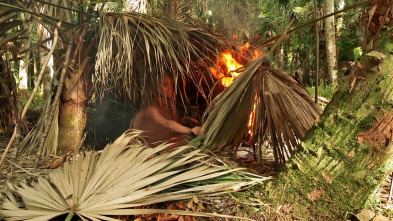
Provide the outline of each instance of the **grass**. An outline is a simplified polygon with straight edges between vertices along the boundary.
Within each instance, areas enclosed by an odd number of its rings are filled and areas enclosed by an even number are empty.
[[[323,97],[330,100],[334,94],[335,93],[335,89],[334,89],[333,85],[329,85],[323,86],[323,85],[318,87],[318,95],[319,97]],[[307,90],[312,97],[316,96],[315,95],[315,86],[310,86],[312,87],[307,87]]]

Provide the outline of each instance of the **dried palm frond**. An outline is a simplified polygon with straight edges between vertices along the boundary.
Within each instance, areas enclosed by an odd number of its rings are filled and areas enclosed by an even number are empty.
[[[211,74],[206,77],[202,73],[214,64],[209,57],[216,57],[217,50],[225,44],[219,36],[211,34],[206,30],[199,27],[190,26],[171,20],[165,20],[142,14],[134,13],[108,13],[101,16],[101,33],[96,62],[96,73],[95,77],[96,83],[106,89],[114,87],[118,93],[126,97],[137,106],[146,104],[150,102],[161,81],[168,75],[173,77],[175,84],[175,93],[180,94],[184,102],[187,98],[184,88],[179,87],[180,83],[197,86],[199,92],[203,93],[201,84],[206,81],[213,81]]]
[[[161,152],[171,144],[163,144],[155,148],[150,148],[137,139],[141,131],[128,131],[116,140],[113,144],[107,145],[100,155],[96,152],[88,152],[65,163],[64,167],[51,171],[48,178],[39,177],[37,182],[28,185],[23,183],[18,186],[9,185],[12,192],[8,192],[0,213],[5,219],[12,220],[48,220],[63,214],[77,215],[82,219],[86,218],[94,220],[115,220],[108,215],[126,215],[160,213],[185,214],[189,215],[190,212],[182,211],[175,211],[143,209],[137,209],[133,207],[175,200],[190,199],[194,194],[198,197],[223,195],[228,191],[234,191],[253,183],[262,181],[262,179],[244,179],[238,175],[234,177],[235,172],[242,169],[231,169],[221,166],[216,166],[208,162],[209,157],[200,153],[200,151],[189,146],[181,146],[169,152]],[[23,202],[17,200],[18,196],[22,198]]]
[[[208,115],[203,127],[206,134],[205,144],[210,144],[215,148],[219,148],[225,146],[236,146],[240,144],[247,135],[247,131],[251,130],[252,141],[259,149],[266,137],[270,137],[273,146],[276,163],[282,163],[286,161],[296,146],[313,124],[314,120],[321,112],[320,108],[315,104],[303,86],[299,84],[296,80],[289,75],[270,67],[269,61],[265,57],[261,57],[250,64],[238,78],[222,93],[214,99],[210,108],[207,113]]]

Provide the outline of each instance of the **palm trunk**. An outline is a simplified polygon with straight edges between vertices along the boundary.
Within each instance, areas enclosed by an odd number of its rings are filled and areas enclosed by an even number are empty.
[[[59,108],[59,133],[58,137],[59,153],[60,155],[64,155],[70,151],[73,152],[77,149],[80,144],[84,129],[86,125],[86,104],[85,100],[70,100],[66,101],[62,101]]]
[[[330,83],[336,84],[337,78],[337,73],[336,68],[337,64],[336,57],[336,53],[335,32],[335,27],[334,16],[332,16],[325,19],[325,30],[326,52],[326,65],[329,79]],[[334,0],[326,0],[325,3],[324,8],[324,12],[326,15],[334,12]]]
[[[67,77],[65,80],[65,86],[62,93],[60,106],[59,107],[59,123],[58,148],[60,155],[64,155],[71,151],[72,152],[76,151],[82,141],[81,141],[84,129],[86,125],[86,106],[87,98],[84,81],[83,79],[80,79],[83,72],[84,72],[85,66],[83,66],[78,69],[73,69],[77,71],[71,75],[71,78]]]
[[[94,44],[94,40],[90,40],[89,45],[85,45],[85,29],[78,42],[73,42],[78,45],[74,53],[71,63],[72,69],[73,71],[69,73],[65,80],[64,87],[61,98],[61,102],[59,108],[59,129],[58,142],[60,154],[65,154],[71,151],[72,152],[76,151],[83,141],[83,132],[86,125],[86,105],[87,101],[91,95],[91,91],[87,91],[92,71],[94,67],[94,63],[91,63],[89,55]]]
[[[381,51],[386,51],[387,57],[381,65],[373,58],[363,64],[363,68],[357,70],[345,80],[327,107],[314,128],[309,131],[300,146],[300,151],[296,153],[288,163],[276,182],[271,185],[273,189],[267,197],[291,205],[287,208],[294,208],[292,212],[294,217],[301,220],[309,220],[313,217],[323,220],[340,220],[347,215],[365,206],[375,193],[377,189],[392,169],[393,143],[391,128],[393,128],[393,112],[392,103],[393,83],[391,74],[393,70],[393,50],[390,46],[393,42],[393,37],[388,33],[384,33],[385,45],[380,45]],[[356,85],[350,94],[351,82],[357,78]],[[376,22],[382,13],[376,13],[375,17]],[[375,41],[370,41],[370,44],[375,44]],[[379,2],[379,4],[393,4]]]

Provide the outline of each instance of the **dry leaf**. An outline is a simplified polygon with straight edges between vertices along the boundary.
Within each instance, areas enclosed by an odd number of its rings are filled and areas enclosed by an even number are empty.
[[[187,204],[187,206],[190,210],[192,208],[193,204],[193,199],[191,199]]]
[[[187,208],[185,204],[182,202],[180,202],[175,205],[180,209],[186,209]]]
[[[378,4],[375,4],[372,9],[368,12],[369,16],[368,20],[369,18],[368,25],[370,25],[370,23],[372,20],[372,18],[375,13],[378,6]]]
[[[169,214],[165,214],[162,216],[162,220],[165,221],[173,221],[178,219],[179,217],[179,215]]]
[[[198,203],[198,199],[196,195],[194,195],[192,196],[194,203]]]
[[[62,157],[54,156],[54,158],[51,162],[44,166],[44,168],[49,169],[55,169],[61,166],[62,166],[63,162],[63,158]]]

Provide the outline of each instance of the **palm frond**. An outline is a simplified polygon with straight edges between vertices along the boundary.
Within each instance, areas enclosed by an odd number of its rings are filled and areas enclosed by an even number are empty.
[[[113,87],[137,106],[141,103],[145,104],[151,101],[154,92],[161,81],[167,75],[172,76],[175,81],[176,94],[183,91],[179,86],[183,81],[196,86],[202,94],[201,82],[206,81],[213,81],[211,74],[206,76],[202,74],[209,66],[214,66],[214,62],[210,60],[209,56],[216,57],[216,50],[224,44],[221,38],[201,28],[187,25],[171,20],[165,20],[142,14],[134,13],[109,13],[101,15],[102,27],[96,62],[96,84],[101,85],[105,89]],[[187,94],[180,94],[185,101]]]
[[[37,182],[28,185],[23,183],[16,187],[11,185],[11,192],[6,193],[6,199],[0,211],[3,217],[10,220],[43,219],[47,220],[67,213],[94,220],[96,218],[107,220],[113,219],[107,215],[123,215],[152,213],[152,211],[136,209],[133,207],[175,200],[189,199],[194,195],[200,197],[224,194],[228,191],[233,191],[250,184],[250,180],[235,178],[231,179],[231,175],[242,169],[231,169],[221,166],[215,166],[208,163],[209,157],[200,153],[200,151],[189,146],[181,146],[170,152],[160,152],[172,144],[163,144],[155,148],[150,148],[146,146],[137,139],[141,131],[128,131],[116,140],[113,144],[107,145],[100,155],[96,152],[88,152],[65,163],[64,167],[51,171],[48,178],[39,177]],[[226,182],[218,182],[213,180],[225,176]],[[171,211],[180,214],[186,211]],[[24,202],[17,201],[19,195]],[[256,179],[252,182],[261,181],[263,179]],[[159,209],[156,213],[163,212]]]
[[[281,163],[286,161],[294,149],[305,135],[308,130],[313,124],[314,120],[321,112],[320,108],[315,104],[303,86],[290,76],[280,71],[276,70],[264,65],[267,58],[263,57],[251,63],[244,71],[223,93],[216,97],[207,113],[208,116],[203,126],[206,135],[205,144],[211,145],[215,148],[227,146],[238,146],[245,138],[249,129],[249,124],[253,124],[252,133],[252,143],[261,149],[263,141],[270,137],[274,150],[276,162]],[[254,112],[253,116],[250,123],[250,116]]]

